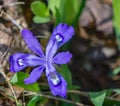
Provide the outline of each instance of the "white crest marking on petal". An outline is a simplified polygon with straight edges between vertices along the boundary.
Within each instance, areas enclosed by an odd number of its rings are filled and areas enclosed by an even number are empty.
[[[52,73],[51,73],[50,77],[52,78],[50,78],[52,82],[54,85],[58,85],[60,83],[60,79],[59,78],[56,74]]]
[[[55,37],[55,39],[58,41],[56,42],[61,42],[63,39],[64,38],[60,35],[58,33]]]
[[[18,59],[18,64],[21,66],[25,65],[24,64],[23,59]]]

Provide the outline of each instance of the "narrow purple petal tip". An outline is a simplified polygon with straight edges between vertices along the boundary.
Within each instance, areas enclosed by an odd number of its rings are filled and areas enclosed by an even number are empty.
[[[24,40],[29,48],[30,49],[35,53],[40,56],[44,56],[44,54],[41,47],[40,43],[38,41],[34,36],[32,32],[27,29],[23,29],[21,32],[21,34]]]
[[[53,63],[60,64],[65,64],[69,62],[72,57],[72,54],[67,51],[68,52],[63,52],[59,53],[54,57],[53,62]]]
[[[44,68],[45,67],[41,66],[36,68],[30,73],[30,76],[24,80],[25,84],[31,84],[36,82],[42,74],[42,73],[44,69]]]

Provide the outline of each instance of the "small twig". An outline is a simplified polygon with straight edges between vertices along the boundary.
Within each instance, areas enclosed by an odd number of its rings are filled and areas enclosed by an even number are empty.
[[[60,98],[48,95],[47,95],[40,93],[39,94],[31,92],[30,94],[25,94],[25,96],[36,95],[37,95],[51,99],[53,99],[65,102],[73,104],[77,106],[87,106],[89,105],[85,105],[83,104],[78,102],[72,101],[65,99]]]
[[[110,97],[112,98],[118,96],[120,94],[115,93],[115,94]]]
[[[75,90],[68,90],[68,93],[74,93],[78,94],[82,96],[84,96],[90,99],[88,92],[79,91]],[[114,97],[118,95],[119,94],[116,94],[110,97],[108,96],[104,97],[109,100],[112,100],[120,102],[120,99],[116,98],[112,98]]]
[[[9,45],[9,46],[5,52],[5,54],[4,52],[2,56],[0,56],[1,59],[0,64],[2,64],[5,58],[9,52],[12,44],[13,38],[12,36],[10,44]]]
[[[8,4],[12,2],[12,0],[9,0],[8,2],[7,0],[3,6]]]
[[[3,13],[3,11],[1,11],[1,6],[0,9],[0,17],[2,17]]]
[[[86,97],[90,98],[89,97],[89,96],[88,92],[86,92],[75,90],[67,90],[67,93],[72,93],[76,94]],[[48,92],[43,92],[43,94],[50,94],[49,90]]]
[[[88,92],[86,92],[75,90],[69,90],[67,92],[69,93],[73,93],[78,94],[82,96],[88,97],[89,99],[89,95]]]
[[[7,16],[13,24],[15,24],[21,31],[23,29],[11,16],[5,12],[3,10],[3,14]]]
[[[104,97],[109,100],[116,101],[120,102],[120,99],[110,97],[106,96],[108,97]]]
[[[6,6],[12,6],[17,5],[26,4],[23,2],[14,2],[12,3],[3,5]]]
[[[3,7],[7,6],[11,6],[24,4],[26,3],[22,2],[14,2],[11,0],[10,0],[6,2],[1,6]]]
[[[13,94],[16,104],[17,106],[18,103],[17,98],[12,86],[9,81],[8,77],[6,75],[2,66],[0,64],[0,72],[6,80],[6,83],[7,81],[9,88],[10,86],[11,91]]]
[[[12,0],[10,0],[6,2],[2,5],[0,5],[0,10],[1,12],[2,8],[9,6],[13,6],[17,5],[26,4],[23,2],[12,2]]]
[[[25,97],[24,99],[25,95],[24,97],[24,92],[22,92],[22,106],[25,106]]]

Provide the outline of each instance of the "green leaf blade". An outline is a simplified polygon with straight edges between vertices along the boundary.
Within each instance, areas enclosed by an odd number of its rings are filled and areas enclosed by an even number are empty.
[[[40,91],[39,85],[36,83],[32,84],[28,84],[28,85],[24,83],[24,79],[28,77],[29,75],[25,73],[21,72],[17,72],[13,77],[10,82],[11,82],[11,83],[26,89],[27,90],[33,91],[37,92]]]
[[[114,76],[120,73],[120,67],[116,67],[112,72],[112,74],[111,72],[112,76]]]
[[[70,71],[67,65],[65,64],[60,66],[62,67],[59,69],[59,71],[65,79],[68,85],[69,88],[72,84],[72,76]]]
[[[95,106],[102,106],[106,95],[106,90],[98,92],[89,92],[89,97],[90,95],[91,100]]]
[[[31,9],[33,13],[37,16],[45,17],[47,12],[47,10],[46,6],[43,2],[39,1],[35,1],[31,3]]]
[[[115,30],[117,36],[118,46],[120,51],[120,0],[113,0],[113,10],[114,14],[113,21],[114,22]]]
[[[114,24],[116,28],[120,29],[120,0],[115,0],[113,1],[113,5],[114,17]]]
[[[48,0],[48,7],[52,12],[53,16],[55,16],[57,12],[56,13],[56,8],[59,9],[60,7],[61,0]]]
[[[50,20],[50,17],[46,17],[34,16],[33,21],[36,23],[45,23],[50,22],[51,18]]]
[[[38,96],[34,96],[28,103],[27,106],[36,106],[36,103],[43,97]]]

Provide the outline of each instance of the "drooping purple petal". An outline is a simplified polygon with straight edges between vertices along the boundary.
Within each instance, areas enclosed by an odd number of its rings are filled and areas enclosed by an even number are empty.
[[[10,70],[13,72],[17,72],[23,69],[28,66],[33,66],[44,65],[45,64],[45,60],[44,59],[31,54],[17,53],[13,54],[15,55],[10,56],[9,60],[11,65]]]
[[[53,63],[60,64],[65,64],[69,62],[72,56],[72,54],[67,51],[68,52],[62,52],[57,54],[53,59]]]
[[[50,73],[47,77],[50,88],[51,92],[54,96],[58,95],[64,98],[66,98],[67,84],[63,77],[58,73],[56,72],[52,72],[54,73]]]
[[[51,39],[56,39],[58,47],[60,47],[69,40],[70,40],[72,36],[73,36],[75,32],[73,27],[71,26],[66,25],[68,24],[60,23],[54,30],[52,34]]]
[[[23,29],[21,32],[21,34],[24,39],[24,40],[29,48],[30,49],[35,53],[40,56],[42,56],[40,57],[44,56],[44,54],[42,50],[41,46],[37,39],[36,39],[32,33],[33,32],[31,32],[27,29]]]
[[[52,61],[51,60],[55,54],[57,50],[57,46],[56,41],[51,39],[50,41],[49,39],[49,41],[46,48],[46,58],[48,61]]]
[[[41,66],[36,68],[30,73],[30,76],[24,80],[25,84],[30,84],[34,83],[38,80],[42,73],[45,68],[46,67]]]

